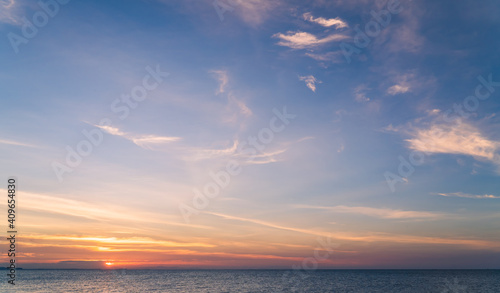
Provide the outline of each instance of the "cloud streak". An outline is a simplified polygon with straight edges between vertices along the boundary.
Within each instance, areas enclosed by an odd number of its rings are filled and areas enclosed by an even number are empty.
[[[368,207],[358,207],[344,206],[342,205],[330,207],[318,206],[298,205],[297,208],[314,209],[318,209],[331,211],[339,213],[343,213],[356,214],[378,218],[385,219],[433,219],[442,218],[443,214],[421,211],[408,211],[393,209],[378,208]]]
[[[0,139],[0,144],[12,145],[17,146],[21,146],[28,147],[37,148],[37,146],[32,145],[20,142],[9,140],[4,140]]]
[[[216,92],[216,95],[222,94],[226,94],[228,104],[227,104],[226,108],[228,115],[225,120],[225,122],[233,123],[237,122],[239,117],[247,118],[253,115],[252,110],[242,101],[236,97],[234,93],[230,90],[228,90],[229,78],[228,72],[225,70],[213,70],[209,72],[214,74],[218,81],[219,82],[219,86]]]
[[[0,23],[4,23],[14,25],[20,25],[19,17],[17,15],[16,11],[18,7],[18,2],[17,4],[15,0],[0,0]]]
[[[321,83],[321,81],[319,81],[312,75],[308,75],[310,76],[299,76],[299,78],[300,80],[305,82],[307,87],[311,90],[311,91],[316,92],[316,83]]]
[[[273,37],[281,40],[276,45],[285,46],[294,49],[301,49],[317,47],[331,42],[338,41],[348,38],[347,36],[340,34],[330,34],[323,38],[319,38],[311,33],[298,31],[289,31],[285,34],[281,33],[274,34]]]
[[[417,151],[421,151],[426,153],[466,155],[499,163],[497,151],[500,147],[500,143],[495,141],[490,140],[483,136],[479,130],[473,126],[463,121],[458,121],[451,124],[435,123],[427,128],[417,128],[414,133],[413,138],[406,140],[409,144],[409,148]]]
[[[317,61],[330,62],[334,63],[338,63],[342,61],[341,57],[343,52],[339,51],[334,51],[336,52],[318,53],[305,53],[305,55]]]
[[[388,87],[387,93],[391,95],[395,95],[405,93],[409,91],[411,89],[407,86],[405,85],[401,85],[397,84],[395,85],[394,85],[389,88]]]
[[[278,156],[286,152],[288,148],[283,148],[272,151],[265,151],[254,154],[250,154],[244,147],[245,143],[242,143],[238,140],[234,140],[232,144],[225,148],[216,149],[208,148],[189,148],[185,150],[187,154],[183,158],[187,161],[199,161],[224,158],[238,160],[241,164],[250,165],[256,165],[272,163],[280,161]]]
[[[371,99],[366,96],[366,91],[369,89],[365,86],[367,85],[361,84],[363,85],[360,85],[354,89],[354,97],[356,101],[356,102],[361,103],[365,102],[369,102],[370,100]]]
[[[135,135],[126,133],[115,127],[110,126],[94,125],[94,126],[99,128],[112,135],[122,137],[132,142],[138,146],[145,149],[152,150],[154,146],[180,141],[182,139],[179,137],[169,137],[153,135]]]
[[[487,194],[481,195],[469,194],[461,192],[457,192],[453,193],[431,193],[434,195],[439,195],[445,197],[458,197],[462,198],[479,199],[499,199],[500,197],[500,196],[498,196]]]
[[[271,12],[281,5],[281,0],[270,1],[266,0],[233,0],[234,6],[236,11],[243,20],[248,24],[254,26],[258,26],[271,17]],[[214,1],[209,0],[211,4]]]
[[[310,22],[316,23],[324,27],[330,27],[334,26],[337,29],[344,28],[348,27],[347,23],[342,20],[338,17],[336,18],[326,19],[322,17],[314,18],[312,14],[312,13],[309,12],[304,14],[303,15],[304,20],[306,20]]]
[[[192,227],[210,229],[210,227],[206,226],[197,225],[173,222],[166,221],[162,219],[163,215],[157,215],[153,214],[149,211],[146,213],[140,212],[135,209],[133,211],[127,208],[119,208],[109,209],[103,208],[101,203],[96,205],[82,201],[55,196],[23,191],[23,195],[25,202],[23,205],[26,210],[42,212],[54,215],[77,217],[102,222],[116,221],[118,223],[140,222],[157,223],[163,225],[187,227]],[[8,191],[0,188],[0,192],[6,193]],[[5,204],[0,204],[0,206],[5,206]]]
[[[258,225],[280,230],[282,230],[316,236],[333,238],[339,240],[361,242],[369,243],[374,242],[383,242],[413,244],[438,244],[455,245],[472,247],[487,248],[495,250],[499,250],[497,242],[493,241],[489,241],[472,239],[460,239],[446,238],[408,235],[400,234],[393,234],[373,232],[369,234],[365,233],[358,235],[350,233],[334,232],[335,233],[318,231],[308,229],[304,229],[285,226],[259,220],[246,218],[211,212],[206,212],[204,213],[223,218],[227,220],[234,220]]]
[[[219,82],[219,87],[217,91],[216,90],[216,94],[220,94],[225,92],[229,80],[228,76],[227,71],[221,70],[211,70],[213,71],[209,71],[214,74]]]

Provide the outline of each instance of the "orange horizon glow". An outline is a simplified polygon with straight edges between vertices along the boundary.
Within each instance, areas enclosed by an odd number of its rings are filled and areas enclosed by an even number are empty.
[[[212,212],[201,213],[194,224],[173,225],[176,219],[169,215],[164,218],[158,214],[150,213],[149,217],[157,219],[147,229],[142,222],[134,224],[135,216],[132,221],[126,217],[133,212],[107,214],[102,210],[91,208],[82,209],[86,205],[72,200],[58,204],[58,211],[71,210],[77,218],[67,218],[67,212],[55,212],[48,207],[28,201],[24,206],[27,211],[55,215],[66,220],[73,221],[71,226],[63,225],[49,217],[41,217],[37,214],[25,213],[25,223],[38,223],[24,225],[25,229],[19,243],[24,250],[17,255],[27,268],[67,268],[116,269],[177,268],[181,269],[200,268],[287,268],[301,264],[303,260],[314,256],[315,251],[324,249],[319,245],[318,240],[337,243],[331,258],[317,262],[320,268],[383,267],[396,267],[410,263],[419,265],[421,259],[435,259],[451,250],[457,251],[466,250],[472,255],[477,250],[487,251],[492,254],[498,253],[500,248],[493,239],[474,237],[455,237],[430,233],[424,234],[412,234],[405,231],[377,231],[367,232],[343,229],[340,225],[307,229],[304,225],[271,218],[263,219]],[[431,213],[403,212],[396,210],[338,206],[334,209],[342,215],[349,213],[360,213],[364,216],[378,217],[385,221],[387,215],[400,221],[424,224],[449,215]],[[24,194],[26,200],[51,197],[58,203],[57,197],[28,193]],[[87,223],[78,221],[85,213],[85,218],[98,223],[90,229]],[[53,231],[39,232],[41,226],[53,227]],[[237,233],[230,236],[225,231],[238,227]],[[418,252],[411,256],[405,253],[408,248]],[[316,206],[301,206],[309,208],[315,212]],[[82,233],[74,234],[75,229]],[[113,229],[106,228],[111,224]],[[76,210],[76,206],[83,210]]]

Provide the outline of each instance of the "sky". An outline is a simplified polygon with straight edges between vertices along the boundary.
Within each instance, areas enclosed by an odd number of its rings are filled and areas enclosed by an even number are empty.
[[[498,1],[308,0],[211,0],[41,1],[1,0],[0,17],[0,94],[0,148],[2,211],[7,209],[7,177],[17,177],[17,260],[23,268],[312,268],[364,269],[379,268],[500,268],[500,56],[500,5]],[[9,262],[4,249],[3,262]]]

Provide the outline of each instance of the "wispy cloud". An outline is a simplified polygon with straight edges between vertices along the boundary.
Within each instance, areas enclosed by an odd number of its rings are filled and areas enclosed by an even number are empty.
[[[237,122],[239,117],[243,116],[244,119],[253,115],[252,110],[241,100],[237,98],[233,91],[228,90],[229,78],[229,73],[225,70],[211,70],[210,72],[214,74],[219,83],[219,86],[216,92],[217,95],[222,94],[226,94],[227,99],[228,103],[226,109],[228,114],[225,118],[225,122],[233,123]]]
[[[106,126],[94,125],[94,126],[98,127],[108,133],[112,135],[125,137],[126,135],[127,134],[123,132],[118,129],[118,128],[110,126]]]
[[[366,92],[368,89],[366,85],[362,84],[360,85],[354,89],[354,97],[357,102],[361,103],[370,101],[370,97],[369,99],[366,95]]]
[[[457,245],[475,247],[488,248],[498,250],[498,243],[494,241],[488,241],[472,239],[459,239],[434,237],[418,236],[399,234],[377,233],[364,233],[360,234],[336,232],[332,233],[292,227],[272,223],[265,221],[240,217],[218,213],[208,212],[204,213],[230,220],[234,220],[286,231],[294,232],[323,237],[327,237],[339,240],[362,242],[370,243],[375,242],[409,243],[420,244],[436,244]]]
[[[394,85],[389,88],[388,87],[387,93],[391,95],[395,95],[405,93],[409,91],[410,90],[409,86],[405,85],[395,84],[397,85]]]
[[[252,27],[257,27],[276,16],[275,11],[282,7],[284,2],[283,0],[213,0],[182,0],[181,3],[189,8],[198,18],[201,14],[209,12],[210,19],[213,20],[217,18],[218,14],[214,7],[221,11],[223,18],[222,20],[227,19],[239,18],[243,23]],[[172,0],[155,0],[168,6],[172,5]]]
[[[249,107],[242,101],[237,99],[231,92],[228,96],[229,106],[234,105],[235,105],[238,110],[239,110],[239,113],[246,117],[248,117],[252,115],[253,113]]]
[[[303,137],[299,139],[295,142],[298,142],[296,143],[305,141],[309,140],[313,140],[317,138],[316,137],[310,136],[305,136],[307,137]]]
[[[441,123],[433,123],[430,127],[422,128],[416,128],[412,134],[414,137],[407,140],[411,149],[428,153],[456,154],[474,156],[472,157],[493,161],[498,163],[498,154],[496,153],[500,147],[500,143],[496,141],[490,140],[482,135],[480,131],[475,127],[463,121],[456,120],[458,122],[449,124]]]
[[[227,85],[229,80],[228,76],[227,71],[223,70],[211,70],[213,71],[209,71],[214,74],[219,82],[219,87],[217,91],[216,90],[216,94],[220,94],[225,92],[226,88]]]
[[[132,142],[141,147],[147,149],[151,149],[151,146],[161,144],[175,142],[181,140],[181,138],[179,137],[167,137],[151,135],[147,135],[145,136],[141,136],[137,138],[131,138]]]
[[[155,146],[167,143],[170,143],[179,141],[182,139],[179,137],[169,137],[153,135],[137,135],[126,133],[115,127],[109,126],[93,125],[99,128],[112,135],[119,136],[124,138],[132,142],[142,148],[151,150]]]
[[[240,141],[236,140],[232,142],[232,145],[226,147],[220,148],[204,148],[198,147],[184,148],[187,154],[183,157],[187,161],[198,161],[211,159],[223,157],[230,157],[235,155],[238,150],[239,142]]]
[[[303,14],[304,19],[311,22],[316,23],[322,26],[326,27],[330,27],[334,26],[337,29],[348,27],[347,23],[342,20],[338,17],[336,18],[326,19],[322,17],[314,18],[312,14],[313,13],[308,12],[308,13]]]
[[[333,51],[335,52],[319,53],[305,53],[305,55],[313,59],[318,61],[329,62],[338,63],[342,61],[341,56],[342,58],[342,54],[341,51]]]
[[[301,233],[318,236],[329,236],[328,233],[318,232],[316,232],[312,230],[289,227],[282,225],[272,223],[260,220],[240,217],[219,213],[209,212],[204,212],[207,214],[213,215],[219,217],[230,220],[234,220],[238,221],[251,223],[268,227],[277,229],[284,230]]]
[[[24,143],[10,140],[4,140],[0,139],[0,144],[14,145],[17,146],[31,147],[35,148],[38,147],[30,144],[28,144]]]
[[[153,214],[149,210],[147,213],[135,209],[115,207],[112,209],[106,208],[101,204],[94,204],[78,200],[26,191],[23,191],[23,196],[26,201],[23,205],[26,210],[41,212],[47,213],[53,215],[77,217],[92,220],[104,222],[115,221],[118,223],[141,222],[158,223],[158,224],[175,226],[190,227],[209,229],[210,227],[206,226],[196,225],[166,221],[162,219],[164,215]],[[6,192],[8,191],[0,188],[0,192]],[[5,205],[1,202],[0,206]]]
[[[1,6],[6,9],[12,8],[14,6],[15,2],[14,0],[0,0],[0,6]]]
[[[272,16],[271,12],[273,11],[281,5],[282,0],[268,1],[270,0],[234,0],[230,1],[225,2],[231,2],[234,8],[236,13],[248,24],[253,26],[257,26],[261,24],[266,20]],[[211,0],[207,0],[211,3],[214,2]]]
[[[421,27],[421,21],[426,11],[425,5],[416,1],[407,1],[403,3],[405,7],[402,11],[399,16],[404,21],[393,28],[392,26],[387,32],[391,40],[390,42],[387,42],[387,48],[389,51],[396,52],[405,51],[414,53],[418,52],[423,48],[426,41],[425,37],[420,33]]]
[[[441,218],[444,216],[441,214],[432,212],[416,211],[408,211],[402,210],[381,208],[365,207],[358,207],[344,206],[340,205],[331,207],[319,206],[297,205],[296,207],[300,208],[313,209],[317,209],[326,210],[339,213],[346,213],[363,215],[377,218],[388,219],[434,219]]]
[[[299,76],[299,78],[300,80],[305,82],[307,87],[312,91],[315,92],[316,90],[316,83],[321,83],[321,81],[319,81],[312,75],[308,75],[310,76]]]
[[[179,151],[184,153],[181,157],[186,161],[199,161],[217,159],[234,160],[238,161],[241,165],[257,165],[273,163],[282,161],[285,159],[283,155],[291,148],[295,145],[302,142],[315,139],[315,137],[307,136],[306,137],[302,137],[294,141],[290,141],[278,143],[279,142],[273,143],[273,146],[269,146],[262,150],[258,150],[251,146],[248,141],[236,139],[234,141],[222,143],[220,147],[180,147]]]
[[[431,193],[434,195],[438,195],[446,197],[458,197],[462,198],[481,199],[496,199],[500,198],[500,196],[491,195],[487,194],[481,195],[469,194],[461,192],[457,192],[453,193]]]
[[[380,131],[385,132],[396,132],[396,133],[401,131],[403,128],[403,126],[399,125],[401,126],[394,126],[391,124],[389,124],[389,125],[381,129],[380,130]]]
[[[415,95],[432,95],[436,91],[437,87],[437,79],[431,75],[427,74],[422,74],[417,70],[407,70],[403,71],[397,70],[387,72],[387,82],[385,82],[380,86],[385,88],[386,94],[394,96],[395,95],[411,93]],[[382,67],[379,69],[382,70]]]
[[[340,153],[344,151],[345,150],[345,146],[342,142],[337,149],[337,152]]]
[[[331,34],[326,36],[322,38],[319,38],[312,34],[307,32],[295,31],[288,31],[286,34],[278,33],[272,36],[281,40],[277,44],[281,46],[285,46],[294,49],[300,49],[316,47],[322,45],[332,42],[342,40],[347,38],[347,36],[340,34]]]
[[[113,237],[93,236],[59,235],[40,235],[32,234],[27,236],[28,239],[47,241],[54,240],[64,242],[80,242],[82,246],[87,246],[87,243],[94,243],[100,247],[105,246],[112,246],[108,249],[111,250],[114,245],[118,248],[129,245],[130,246],[143,246],[170,247],[215,247],[215,245],[204,243],[189,243],[159,240],[148,237]]]
[[[244,162],[249,165],[255,165],[266,164],[278,162],[281,160],[277,156],[284,153],[288,150],[286,148],[284,149],[280,149],[275,151],[265,152],[262,153],[255,156],[251,159],[248,159]]]
[[[15,25],[20,25],[19,18],[17,14],[17,9],[19,5],[18,1],[12,0],[0,0],[0,23],[5,23]]]
[[[187,161],[198,161],[216,159],[224,158],[236,160],[244,165],[255,165],[272,163],[281,161],[279,156],[287,151],[288,148],[282,148],[275,150],[265,151],[253,154],[246,151],[244,145],[243,148],[239,140],[235,140],[231,145],[224,148],[185,148],[186,155],[182,158]]]

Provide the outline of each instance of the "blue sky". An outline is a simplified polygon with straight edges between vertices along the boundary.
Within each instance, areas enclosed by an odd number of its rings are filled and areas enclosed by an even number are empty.
[[[499,268],[498,225],[500,159],[499,110],[500,80],[498,47],[500,5],[494,1],[306,1],[189,1],[71,1],[66,4],[51,1],[60,9],[30,38],[22,34],[26,23],[43,10],[36,1],[3,0],[1,6],[0,86],[2,95],[0,147],[3,178],[16,175],[20,183],[20,229],[25,233],[26,267],[62,266],[61,261],[85,262],[84,268],[107,261],[126,266],[227,267],[288,267],[313,253],[317,237],[328,237],[339,244],[335,257],[319,263],[324,268]],[[215,181],[210,174],[225,171],[230,161],[241,169],[212,199],[204,195],[208,203],[200,209],[193,202],[196,191]],[[75,150],[82,141],[88,141],[82,130],[102,134],[102,139],[76,167],[67,165],[68,147]],[[273,121],[285,127],[251,157],[250,137],[258,137]],[[155,85],[143,100],[125,104],[121,95],[130,95],[153,72],[160,72],[160,79],[149,78]],[[358,46],[357,40],[368,26],[372,25],[368,46]],[[285,110],[294,117],[286,124],[276,116]],[[53,164],[73,170],[58,177]],[[145,260],[135,248],[139,241],[147,252]],[[28,42],[12,45],[12,33]],[[127,114],[112,109],[113,104],[128,107]],[[373,14],[391,19],[381,26]],[[191,207],[186,219],[180,208]],[[346,53],[345,48],[354,48],[356,53]]]

